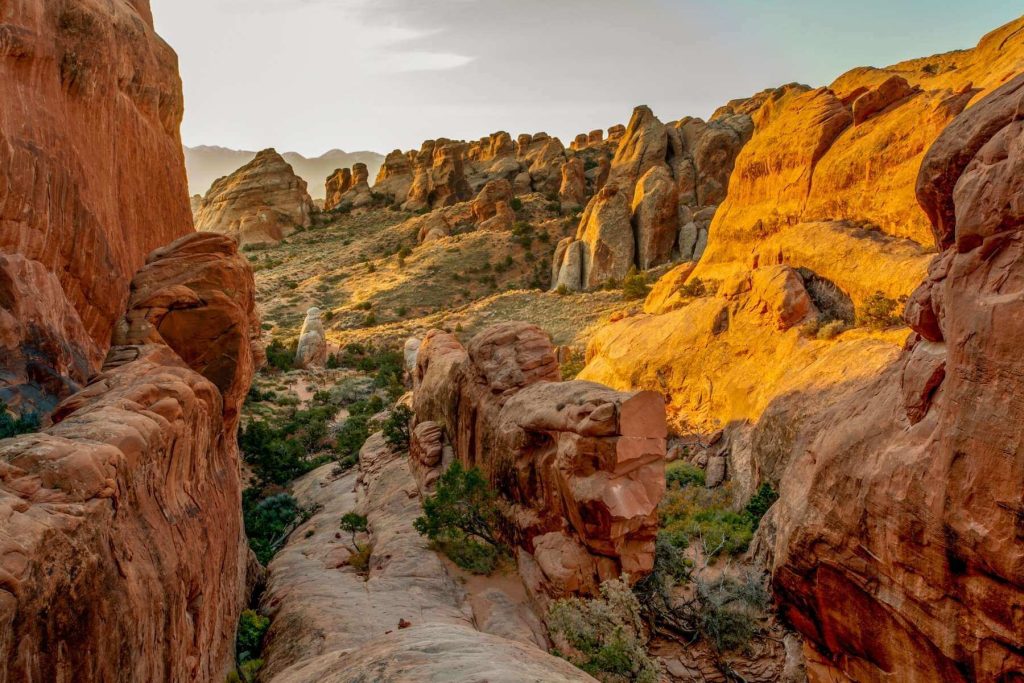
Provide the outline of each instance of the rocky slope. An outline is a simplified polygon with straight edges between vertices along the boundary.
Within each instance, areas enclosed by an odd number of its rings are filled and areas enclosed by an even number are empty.
[[[241,404],[260,354],[252,347],[259,334],[251,269],[226,237],[192,234],[154,253],[133,281],[131,299],[103,368],[84,390],[63,402],[52,415],[53,425],[39,433],[0,441],[0,657],[0,681],[49,680],[218,680],[225,675],[233,660],[235,626],[247,593],[248,556],[239,514],[241,488],[236,434]]]
[[[250,162],[230,175],[216,181],[204,197],[195,217],[196,230],[231,235],[241,246],[279,241],[299,229],[303,229],[311,225],[311,217],[317,210],[307,192],[306,183],[295,174],[291,166],[273,148],[262,151]]]
[[[192,230],[192,220],[187,196],[179,132],[183,106],[176,54],[154,33],[147,1],[112,4],[95,0],[70,3],[40,3],[34,0],[15,0],[5,4],[0,32],[0,88],[6,94],[0,104],[0,312],[0,397],[9,405],[45,410],[83,384],[99,367],[108,346],[113,325],[125,308],[129,281],[150,251]]]

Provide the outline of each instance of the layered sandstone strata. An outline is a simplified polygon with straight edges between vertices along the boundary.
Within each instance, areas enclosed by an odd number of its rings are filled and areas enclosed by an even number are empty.
[[[550,340],[539,328],[523,323],[505,323],[484,330],[465,349],[452,335],[436,331],[428,333],[417,354],[413,403],[418,423],[412,451],[421,482],[429,483],[446,463],[441,455],[446,444],[463,464],[483,469],[500,495],[502,513],[508,524],[507,541],[530,554],[519,559],[539,567],[545,594],[593,593],[599,582],[627,572],[634,581],[652,570],[658,505],[665,489],[664,461],[666,430],[662,398],[650,392],[623,393],[589,382],[560,382],[560,372]]]
[[[196,215],[196,230],[229,235],[241,245],[278,242],[295,231],[309,226],[316,209],[307,191],[307,183],[295,174],[290,164],[272,148],[259,152],[253,160],[230,175],[216,181],[204,197],[200,208]]]
[[[84,0],[72,3],[44,3],[33,0],[5,2],[0,32],[0,220],[0,344],[0,396],[6,404],[44,412],[83,383],[101,364],[115,322],[124,309],[130,279],[151,250],[193,230],[179,132],[183,103],[175,53],[154,33],[148,2],[118,3]]]
[[[0,681],[49,680],[215,680],[223,678],[233,661],[235,627],[246,593],[247,550],[239,512],[241,493],[236,435],[239,410],[260,353],[253,347],[259,333],[251,268],[231,240],[222,236],[193,234],[155,252],[133,281],[129,309],[117,326],[114,343],[101,373],[82,391],[62,403],[52,415],[53,426],[0,444]]]

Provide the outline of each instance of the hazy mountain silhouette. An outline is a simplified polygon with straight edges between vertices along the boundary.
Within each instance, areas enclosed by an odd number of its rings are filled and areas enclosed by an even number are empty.
[[[335,169],[349,167],[361,161],[367,165],[371,180],[375,177],[384,159],[383,155],[372,151],[345,152],[335,148],[318,157],[307,158],[298,153],[288,152],[282,154],[298,175],[307,181],[310,195],[315,199],[325,197],[325,180]],[[233,172],[253,159],[256,151],[235,150],[217,146],[184,147],[186,168],[190,194],[205,195],[214,181]]]

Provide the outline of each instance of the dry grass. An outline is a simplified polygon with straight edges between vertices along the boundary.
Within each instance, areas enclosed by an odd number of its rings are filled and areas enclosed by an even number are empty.
[[[523,213],[533,227],[533,241],[518,239],[511,232],[463,232],[423,246],[416,243],[415,227],[408,224],[411,214],[381,208],[358,216],[334,216],[326,224],[294,235],[278,245],[247,253],[256,273],[257,289],[265,328],[276,338],[296,337],[307,309],[314,305],[324,310],[329,341],[338,345],[356,342],[396,346],[409,337],[439,326],[459,333],[465,339],[488,325],[508,320],[523,320],[540,325],[551,333],[556,345],[584,345],[590,329],[622,306],[619,292],[603,292],[563,297],[536,288],[548,286],[551,256],[558,240],[575,230],[575,220],[542,210],[531,201]]]

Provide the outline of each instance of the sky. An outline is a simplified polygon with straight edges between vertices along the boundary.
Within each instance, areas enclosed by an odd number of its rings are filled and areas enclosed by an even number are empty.
[[[662,120],[708,115],[726,101],[789,82],[826,85],[852,66],[881,65],[974,45],[983,34],[1023,14],[1022,0],[527,0],[152,0],[156,29],[178,52],[186,100],[183,142],[255,150],[270,147],[315,156],[335,147],[346,151],[412,149],[431,138],[476,139],[501,129],[513,133],[546,131],[568,143],[578,133],[626,122],[634,105],[648,104]]]

